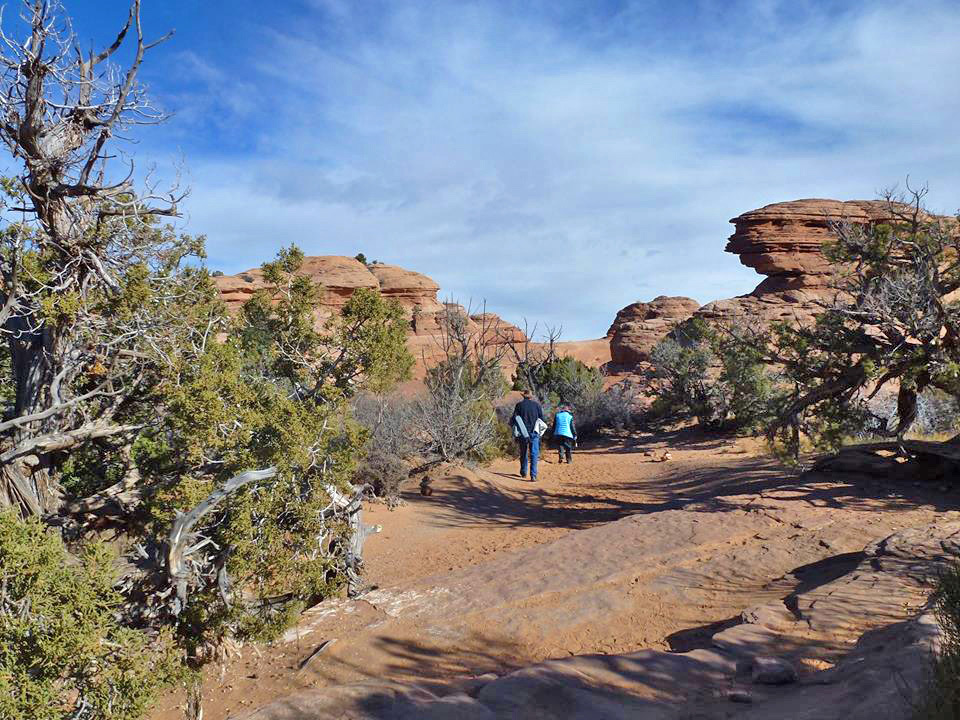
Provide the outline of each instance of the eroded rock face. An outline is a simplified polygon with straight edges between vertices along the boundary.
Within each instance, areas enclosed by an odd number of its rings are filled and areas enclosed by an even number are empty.
[[[309,256],[304,259],[301,273],[310,277],[324,288],[320,300],[321,306],[330,309],[342,307],[356,289],[363,288],[380,290],[385,295],[396,299],[409,309],[418,304],[428,305],[433,312],[440,308],[436,298],[438,287],[431,279],[421,274],[390,265],[377,265],[367,266],[353,258],[342,256]],[[258,290],[266,286],[260,267],[233,275],[213,278],[230,311],[235,311]]]
[[[802,287],[822,287],[827,283],[832,272],[831,265],[821,252],[822,244],[833,237],[831,223],[844,222],[866,225],[890,220],[888,204],[882,201],[851,201],[845,202],[823,199],[807,199],[772,204],[743,214],[731,220],[736,228],[724,250],[738,255],[741,263],[768,277],[762,290],[771,291]]]
[[[660,296],[649,302],[636,302],[619,311],[607,334],[610,341],[611,362],[618,365],[634,365],[648,360],[649,354],[656,344],[662,339],[677,325],[693,315],[699,307],[699,303],[691,298]]]
[[[701,308],[696,314],[707,319],[729,322],[744,321],[765,324],[784,320],[806,322],[819,311],[818,303],[828,298],[830,293],[829,285],[834,269],[822,252],[823,243],[833,238],[832,224],[839,222],[866,225],[889,221],[891,216],[889,205],[883,201],[840,201],[825,199],[805,199],[773,204],[747,212],[731,220],[736,227],[724,250],[738,255],[741,263],[767,277],[748,295],[711,302]]]
[[[357,288],[378,289],[385,297],[396,300],[406,311],[409,321],[408,346],[417,362],[417,370],[419,374],[442,354],[440,341],[445,315],[448,308],[467,315],[466,308],[444,304],[437,299],[439,285],[426,275],[397,266],[378,263],[366,265],[353,258],[342,256],[308,256],[304,260],[301,272],[309,276],[323,288],[316,314],[318,324],[341,308]],[[230,311],[235,312],[258,290],[266,286],[262,271],[258,268],[232,275],[213,278]],[[493,313],[482,313],[469,316],[470,331],[488,333],[491,338],[504,342],[517,343],[524,342],[525,336],[521,330]]]

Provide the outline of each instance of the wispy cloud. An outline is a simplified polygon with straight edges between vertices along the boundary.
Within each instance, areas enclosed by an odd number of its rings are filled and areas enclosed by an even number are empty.
[[[245,47],[233,62],[188,51],[179,58],[201,88],[172,98],[183,106],[169,133],[206,133],[207,141],[188,156],[193,187],[189,228],[209,235],[212,264],[228,272],[259,264],[284,244],[297,241],[308,253],[364,254],[428,273],[453,295],[482,299],[510,320],[528,317],[564,325],[570,337],[598,336],[623,304],[662,293],[690,295],[703,302],[749,291],[760,279],[722,252],[731,216],[766,203],[801,197],[863,198],[907,175],[930,182],[935,209],[953,211],[960,196],[960,145],[955,128],[960,102],[954,75],[960,63],[960,6],[952,2],[698,2],[678,11],[669,3],[633,3],[602,12],[600,3],[532,5],[397,2],[357,3],[315,0],[260,32],[257,47]]]

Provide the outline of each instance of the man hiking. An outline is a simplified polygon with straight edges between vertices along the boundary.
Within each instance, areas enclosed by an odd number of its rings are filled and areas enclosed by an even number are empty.
[[[528,455],[529,454],[531,480],[537,480],[537,469],[539,453],[540,437],[547,424],[543,420],[543,412],[539,403],[534,400],[530,390],[523,390],[523,399],[515,406],[511,422],[513,429],[514,436],[517,440],[520,451],[520,474],[524,479],[527,475]]]
[[[570,406],[564,403],[560,405],[559,409],[554,418],[552,434],[557,443],[558,457],[559,463],[563,463],[565,453],[567,465],[572,463],[572,451],[577,439],[577,435],[572,412]]]

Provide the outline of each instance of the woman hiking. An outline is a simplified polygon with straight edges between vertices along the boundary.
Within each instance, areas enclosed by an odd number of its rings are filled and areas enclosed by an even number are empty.
[[[572,452],[577,440],[577,435],[573,416],[570,405],[564,403],[560,405],[557,413],[555,413],[552,434],[557,442],[558,460],[562,465],[565,456],[567,464],[572,464]]]

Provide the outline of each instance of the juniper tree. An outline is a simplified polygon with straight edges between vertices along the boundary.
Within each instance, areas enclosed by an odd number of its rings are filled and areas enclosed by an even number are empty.
[[[173,636],[190,665],[201,666],[231,642],[273,637],[305,605],[349,585],[356,590],[364,530],[359,513],[361,489],[349,482],[365,434],[350,417],[346,400],[363,386],[383,388],[407,376],[412,362],[404,346],[406,320],[400,308],[372,291],[359,291],[323,325],[314,313],[323,290],[299,273],[302,253],[290,248],[264,267],[267,286],[231,319],[203,265],[203,238],[184,235],[162,221],[175,217],[184,194],[135,183],[133,165],[118,166],[123,134],[162,120],[137,78],[143,60],[157,43],[145,40],[137,0],[113,43],[98,53],[79,48],[58,3],[36,0],[23,4],[27,38],[19,42],[0,30],[1,137],[21,173],[5,180],[0,245],[0,361],[5,407],[0,426],[0,507],[49,524],[80,548],[91,531],[111,526],[121,553],[109,617],[150,644]],[[93,700],[66,691],[58,700],[65,718]],[[124,70],[112,63],[123,43],[133,41],[133,58]]]
[[[802,433],[823,447],[838,447],[845,436],[871,422],[876,433],[893,437],[900,444],[916,418],[918,397],[927,388],[937,388],[955,397],[960,395],[960,307],[955,296],[960,287],[960,238],[957,221],[929,214],[922,205],[926,189],[908,189],[905,194],[885,193],[889,221],[870,226],[839,221],[833,224],[834,238],[823,250],[836,267],[832,292],[814,323],[800,326],[776,325],[771,334],[767,360],[782,367],[791,393],[778,407],[768,433],[796,457]],[[866,402],[892,387],[897,397],[895,419],[872,418]]]

